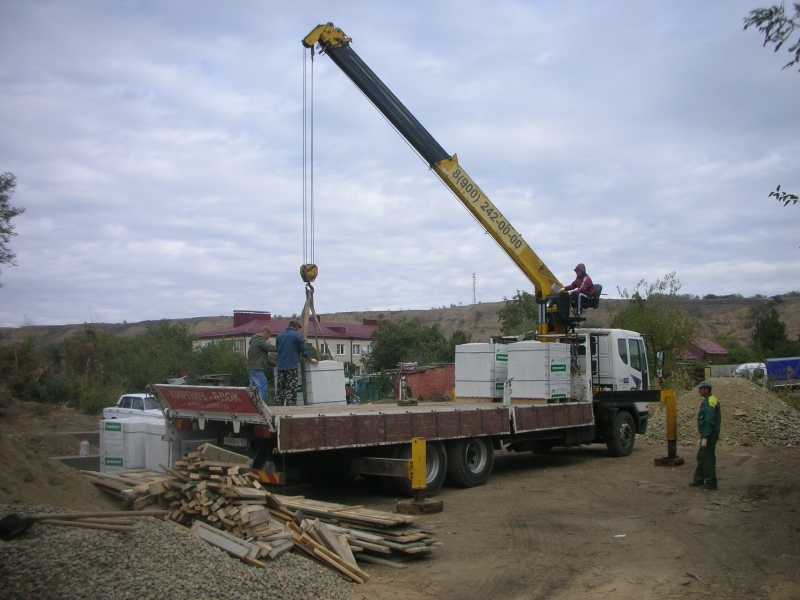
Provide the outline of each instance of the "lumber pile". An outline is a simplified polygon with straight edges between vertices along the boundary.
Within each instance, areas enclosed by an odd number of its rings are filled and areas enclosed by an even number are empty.
[[[128,470],[117,475],[83,472],[92,483],[122,500],[136,511],[154,504],[169,511],[169,519],[191,528],[193,534],[251,565],[264,566],[263,559],[273,559],[294,548],[321,562],[349,580],[362,583],[369,577],[358,565],[359,561],[404,568],[403,560],[430,554],[439,543],[425,530],[413,527],[414,517],[364,508],[310,500],[300,496],[279,496],[264,489],[247,465],[247,457],[205,444],[170,467],[161,465],[167,474]]]

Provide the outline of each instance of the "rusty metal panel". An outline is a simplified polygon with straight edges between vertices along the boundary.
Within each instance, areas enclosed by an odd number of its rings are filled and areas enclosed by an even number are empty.
[[[345,416],[325,417],[325,446],[329,448],[352,446],[356,444],[356,422],[357,416],[353,415]]]
[[[288,450],[316,449],[324,447],[325,443],[325,417],[320,416],[318,417],[296,418],[280,419],[282,428],[288,425],[289,437],[288,443],[285,448]]]
[[[493,410],[484,410],[480,411],[482,416],[483,432],[484,435],[493,435],[506,433],[510,433],[508,411],[505,409],[495,409]]]
[[[536,408],[539,424],[539,429],[551,429],[555,427],[553,411],[552,409],[554,405],[544,405]]]
[[[531,407],[514,407],[514,416],[515,432],[531,431],[538,428],[538,416],[535,410]]]
[[[436,412],[437,420],[438,438],[454,438],[460,436],[460,428],[458,414],[456,411],[449,412]]]
[[[385,442],[386,436],[385,420],[384,415],[379,414],[375,415],[359,415],[356,421],[356,444],[363,445],[376,444]]]
[[[590,403],[581,404],[583,411],[584,423],[590,424],[594,424],[594,420],[593,405]]]
[[[409,442],[412,437],[411,413],[404,413],[402,414],[386,414],[386,442]]]
[[[569,416],[569,409],[568,405],[564,404],[554,404],[553,407],[554,426],[559,428],[563,427],[567,427],[570,425]]]
[[[458,411],[460,426],[460,436],[464,437],[479,436],[483,433],[482,428],[481,417],[480,413],[483,411]]]
[[[412,437],[420,437],[430,440],[438,437],[437,428],[437,423],[436,414],[432,412],[427,413],[411,413],[412,423]]]

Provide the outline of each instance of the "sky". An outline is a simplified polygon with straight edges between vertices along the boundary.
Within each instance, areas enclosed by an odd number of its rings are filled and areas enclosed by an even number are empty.
[[[800,205],[785,207],[767,194],[777,187],[800,194],[800,72],[781,69],[791,55],[764,47],[757,30],[742,31],[744,15],[761,4],[751,1],[534,0],[233,2],[121,0],[4,0],[0,5],[0,172],[14,173],[18,183],[11,203],[27,211],[12,221],[18,235],[9,241],[18,266],[0,265],[0,326],[134,321],[232,314],[234,310],[263,310],[286,316],[301,311],[305,298],[299,268],[303,261],[303,81],[310,88],[311,59],[299,41],[319,23],[332,22],[353,39],[353,48],[487,194],[563,284],[571,282],[578,261],[612,299],[642,279],[652,282],[675,270],[684,294],[774,295],[800,289]],[[321,272],[314,286],[317,312],[418,309],[472,303],[474,272],[478,302],[496,302],[533,286],[404,141],[326,55],[313,59],[314,258]]]

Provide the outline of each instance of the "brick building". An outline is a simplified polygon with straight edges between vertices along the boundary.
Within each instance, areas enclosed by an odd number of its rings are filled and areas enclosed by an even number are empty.
[[[400,379],[405,376],[406,386],[411,389],[410,398],[429,398],[435,395],[440,395],[450,399],[455,385],[455,364],[450,364],[425,366],[402,365],[395,377],[394,388],[395,398],[399,398]]]

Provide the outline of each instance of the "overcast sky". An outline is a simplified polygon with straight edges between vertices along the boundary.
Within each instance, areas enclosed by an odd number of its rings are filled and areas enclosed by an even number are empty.
[[[791,55],[763,48],[757,31],[742,31],[743,18],[759,1],[540,1],[350,2],[70,1],[3,0],[0,9],[0,172],[15,173],[19,184],[11,203],[28,209],[15,220],[17,267],[1,266],[0,325],[114,322],[232,314],[234,309],[263,310],[285,315],[301,311],[305,292],[297,270],[302,263],[303,38],[316,24],[332,21],[354,39],[353,48],[476,181],[564,284],[578,261],[609,294],[675,270],[686,294],[772,295],[800,289],[800,205],[785,207],[766,195],[778,185],[800,194],[800,72],[781,69]],[[317,308],[319,312],[424,308],[471,302],[474,271],[479,301],[498,301],[532,285],[327,56],[316,56],[314,70]]]

